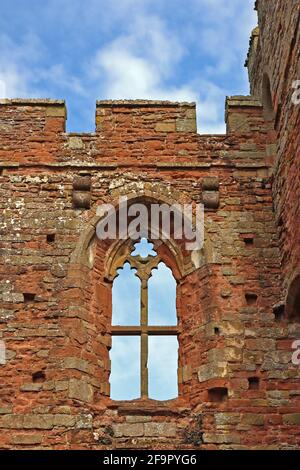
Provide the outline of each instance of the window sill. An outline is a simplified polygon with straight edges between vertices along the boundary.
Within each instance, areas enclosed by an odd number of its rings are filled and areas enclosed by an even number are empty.
[[[187,402],[181,398],[177,397],[177,398],[169,400],[164,401],[160,401],[147,398],[133,399],[135,400],[117,401],[111,400],[108,406],[109,409],[118,411],[119,415],[165,415],[163,416],[184,415],[190,413],[191,409]]]

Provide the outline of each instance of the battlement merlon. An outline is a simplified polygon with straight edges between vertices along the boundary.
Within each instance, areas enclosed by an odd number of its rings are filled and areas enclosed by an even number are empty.
[[[144,131],[153,134],[182,133],[197,133],[196,112],[196,103],[144,100],[104,100],[96,102],[96,133],[104,133],[118,130],[125,132],[129,129],[138,134]],[[64,133],[66,129],[67,110],[65,100],[41,99],[5,99],[0,101],[0,134],[7,136],[23,130],[32,130],[37,136],[49,131],[60,133]],[[241,125],[241,117],[244,121],[259,120],[262,125],[262,107],[260,101],[251,96],[235,96],[226,98],[226,111],[225,118],[227,125],[227,133],[249,131],[249,125]]]
[[[248,134],[257,129],[264,130],[266,125],[263,116],[263,108],[261,102],[253,96],[231,96],[226,98],[225,118],[226,126],[226,134]]]
[[[18,129],[22,130],[23,127],[32,128],[36,133],[48,131],[58,132],[65,132],[66,128],[67,112],[65,100],[43,99],[36,99],[18,98],[16,99],[0,99],[0,118],[1,122],[0,129],[0,133],[9,133],[10,130],[15,133]]]
[[[196,112],[196,102],[179,102],[144,100],[104,100],[96,102],[96,133],[102,133],[119,130],[124,132],[128,129],[138,134],[144,131],[155,134],[180,133],[197,133]],[[41,99],[5,99],[0,101],[0,117],[1,121],[0,130],[1,134],[15,133],[18,129],[26,126],[38,135],[48,131],[60,133],[65,132],[67,113],[65,100]],[[226,120],[228,133],[248,131],[250,125],[243,125],[241,120],[261,120],[262,107],[260,102],[251,96],[236,96],[226,98]]]

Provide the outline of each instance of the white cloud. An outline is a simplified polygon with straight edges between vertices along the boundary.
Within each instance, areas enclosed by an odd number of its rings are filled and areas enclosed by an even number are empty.
[[[221,134],[225,132],[224,113],[226,90],[221,88],[208,79],[199,79],[195,85],[199,91],[199,94],[197,100],[197,107],[198,127],[201,133],[214,134]]]
[[[119,37],[106,45],[97,52],[91,66],[91,77],[101,83],[99,87],[102,98],[119,99],[144,99],[182,101],[196,101],[198,105],[198,116],[201,124],[200,128],[202,132],[209,132],[207,126],[211,129],[216,127],[218,131],[224,132],[224,127],[218,121],[220,115],[219,110],[224,104],[224,96],[219,88],[208,81],[198,80],[193,83],[188,81],[181,86],[171,86],[172,75],[176,73],[176,69],[185,52],[179,40],[167,30],[166,26],[156,18],[141,18],[132,25],[132,30],[128,35]]]
[[[29,83],[32,76],[31,72],[27,69],[26,64],[27,57],[32,57],[34,61],[38,59],[38,42],[35,36],[28,36],[24,38],[22,44],[17,44],[12,41],[10,37],[4,34],[0,34],[0,80],[2,83],[2,98],[25,96],[31,96]]]
[[[205,11],[199,30],[198,39],[199,48],[213,59],[213,65],[206,68],[205,72],[210,76],[214,76],[220,74],[230,73],[234,65],[241,67],[240,76],[242,73],[243,59],[251,31],[257,25],[257,16],[253,8],[254,4],[254,0],[249,0],[241,3],[240,0],[209,0],[193,0],[195,11],[200,10]]]
[[[68,72],[63,64],[56,64],[48,68],[40,69],[38,72],[38,76],[39,80],[43,80],[48,81],[51,86],[57,87],[66,90],[70,90],[77,95],[87,97],[88,95],[88,90],[84,85],[82,79],[74,76]]]
[[[5,98],[26,97],[30,98],[35,97],[48,97],[51,93],[50,89],[57,88],[65,90],[70,90],[77,95],[86,96],[87,92],[82,83],[81,78],[75,77],[66,70],[64,64],[43,65],[40,61],[43,56],[47,54],[47,50],[37,36],[33,34],[26,35],[18,42],[13,41],[9,36],[2,34],[0,37],[0,97]]]
[[[187,46],[183,44],[179,35],[169,29],[165,23],[153,15],[148,16],[144,13],[133,19],[129,27],[127,34],[123,34],[106,44],[97,51],[90,67],[90,76],[94,81],[98,81],[98,95],[103,98],[118,99],[146,99],[180,101],[196,101],[197,105],[198,127],[201,133],[225,133],[224,112],[225,95],[229,93],[226,89],[216,85],[215,76],[228,73],[240,56],[236,50],[241,47],[240,34],[248,35],[249,31],[232,25],[237,14],[237,2],[228,10],[227,2],[218,2],[206,0],[197,1],[197,7],[207,7],[208,14],[203,26],[197,33],[200,48],[215,60],[209,65],[204,65],[201,77],[192,79],[187,75],[185,82],[178,86],[174,86],[173,79],[188,52]],[[246,7],[243,13],[248,19],[253,17]],[[230,25],[233,29],[233,37],[229,37],[230,31]],[[244,78],[240,82],[246,84]]]
[[[21,78],[21,74],[18,70],[13,64],[10,64],[6,66],[0,66],[0,99],[12,97],[30,95],[30,94],[27,88],[27,83]]]
[[[147,17],[139,16],[132,24],[130,31],[127,35],[122,35],[106,45],[97,52],[91,66],[93,78],[101,79],[101,95],[114,99],[157,99],[190,100],[194,99],[196,95],[188,85],[177,87],[165,85],[164,81],[170,79],[175,70],[176,66],[183,56],[184,50],[177,37],[168,30],[162,21],[156,17]]]

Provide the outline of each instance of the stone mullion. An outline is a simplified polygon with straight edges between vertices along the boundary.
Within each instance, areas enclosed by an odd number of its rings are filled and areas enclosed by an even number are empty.
[[[141,398],[148,398],[148,329],[147,331],[148,323],[148,279],[143,278],[141,281],[141,329],[142,327],[141,336]]]

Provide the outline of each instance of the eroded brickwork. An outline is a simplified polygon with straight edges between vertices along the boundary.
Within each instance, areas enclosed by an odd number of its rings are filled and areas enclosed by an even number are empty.
[[[289,138],[284,138],[284,105],[281,112],[281,125],[274,132],[274,122],[265,118],[258,91],[261,59],[252,49],[250,62],[254,97],[230,97],[226,105],[227,134],[223,136],[202,136],[196,133],[195,105],[187,103],[150,102],[97,102],[96,132],[92,134],[65,134],[65,106],[63,102],[10,100],[0,103],[1,164],[0,189],[1,219],[1,289],[0,336],[6,347],[6,364],[0,365],[0,448],[100,449],[121,448],[193,448],[210,449],[300,448],[300,399],[299,384],[300,368],[292,363],[292,342],[300,336],[300,325],[284,316],[281,306],[285,301],[285,274],[294,268],[282,262],[282,251],[292,247],[299,261],[299,240],[282,234],[298,233],[298,225],[286,207],[280,231],[278,225],[279,197],[289,198],[289,172],[281,165],[293,165],[292,154],[283,160],[280,155],[288,145],[294,146],[294,157],[299,151],[299,135],[291,126]],[[177,284],[177,304],[179,328],[179,398],[166,402],[139,400],[132,402],[114,402],[109,397],[109,351],[111,343],[111,288],[110,269],[119,247],[118,243],[96,240],[97,207],[103,203],[117,204],[120,195],[126,195],[130,202],[203,202],[205,206],[205,246],[192,256],[180,243],[156,243],[159,256],[172,268]],[[270,2],[258,2],[261,21]],[[283,18],[293,18],[294,11],[282,11]],[[292,115],[299,121],[299,109],[289,108]],[[256,52],[264,46],[256,42]],[[299,191],[299,180],[292,191]],[[292,36],[277,41],[292,41]]]

